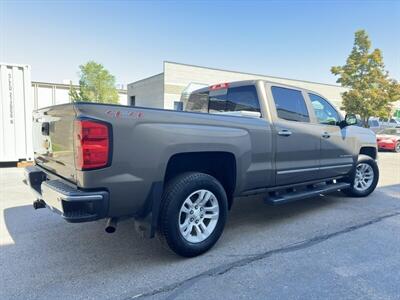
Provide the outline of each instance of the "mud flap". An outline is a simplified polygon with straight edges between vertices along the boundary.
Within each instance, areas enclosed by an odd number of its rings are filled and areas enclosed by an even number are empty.
[[[135,228],[139,233],[142,237],[150,238],[154,238],[157,230],[158,224],[159,215],[161,207],[161,203],[163,190],[163,182],[156,182],[153,183],[149,194],[147,198],[145,209],[141,215],[142,217],[135,218]]]

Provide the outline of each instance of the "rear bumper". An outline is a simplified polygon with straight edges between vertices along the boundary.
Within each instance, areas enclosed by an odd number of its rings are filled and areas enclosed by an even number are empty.
[[[48,172],[42,168],[35,166],[30,166],[25,169],[25,183],[30,186],[32,190],[38,199],[42,200],[49,209],[58,214],[68,222],[75,223],[92,221],[106,217],[108,209],[109,193],[104,190],[90,190],[90,191],[79,189],[65,180]]]
[[[396,143],[391,141],[389,142],[384,141],[380,141],[376,144],[378,144],[378,149],[383,150],[395,150],[395,147]]]

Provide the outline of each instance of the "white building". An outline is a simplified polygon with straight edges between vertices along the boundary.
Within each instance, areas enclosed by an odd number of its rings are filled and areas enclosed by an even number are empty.
[[[28,65],[0,63],[0,162],[13,162],[21,160],[31,160],[33,156],[32,141],[32,112],[34,109],[41,108],[52,105],[67,103],[71,101],[69,95],[70,85],[57,83],[35,82],[31,82],[31,67]],[[118,90],[120,102],[120,104],[127,105],[127,95],[126,90]]]
[[[70,84],[59,83],[41,82],[32,81],[32,92],[34,108],[35,109],[59,104],[68,103],[72,101],[69,93],[71,86]],[[119,104],[127,105],[127,90],[118,89],[119,100]],[[72,88],[79,89],[79,86],[73,85],[72,84]]]
[[[235,81],[260,79],[305,88],[316,92],[322,95],[328,99],[335,105],[340,108],[342,100],[341,95],[346,89],[340,86],[336,85],[306,81],[240,72],[184,64],[171,62],[164,62],[162,73],[128,84],[128,105],[132,105],[158,108],[173,109],[177,106],[181,99],[182,95],[196,89],[214,84]]]

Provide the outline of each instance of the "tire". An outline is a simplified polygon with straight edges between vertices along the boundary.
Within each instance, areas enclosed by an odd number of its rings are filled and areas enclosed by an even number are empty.
[[[399,153],[400,153],[400,141],[397,141],[395,145],[394,152]]]
[[[227,216],[228,204],[226,193],[224,189],[217,179],[207,174],[191,172],[179,175],[173,179],[168,183],[162,198],[162,205],[160,213],[160,230],[161,238],[165,240],[171,250],[177,254],[184,257],[192,257],[197,256],[209,250],[217,242],[223,231],[226,221]],[[196,207],[195,203],[200,203]]]
[[[343,181],[348,182],[352,185],[349,188],[342,191],[347,195],[353,197],[365,197],[372,193],[375,189],[377,185],[379,178],[379,169],[376,161],[372,158],[366,155],[359,155],[357,163],[353,170],[348,178]],[[365,184],[364,187],[358,178],[362,178]],[[361,171],[365,175],[358,175],[357,170]],[[366,179],[369,178],[368,174],[372,174],[372,178],[368,180]]]

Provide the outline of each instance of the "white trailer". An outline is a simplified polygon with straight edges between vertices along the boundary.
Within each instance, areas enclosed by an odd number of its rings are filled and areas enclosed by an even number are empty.
[[[9,162],[25,160],[32,160],[33,156],[32,143],[32,119],[33,101],[31,83],[31,69],[29,65],[11,64],[0,63],[0,162]]]

